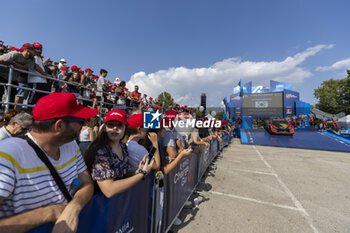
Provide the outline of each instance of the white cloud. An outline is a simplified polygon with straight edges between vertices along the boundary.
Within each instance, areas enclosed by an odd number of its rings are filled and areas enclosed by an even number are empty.
[[[350,67],[350,58],[342,60],[341,60],[334,63],[330,66],[321,66],[316,68],[316,71],[327,71],[332,70],[349,69]]]
[[[163,91],[171,93],[176,102],[182,105],[186,104],[190,106],[198,106],[200,102],[200,93],[206,93],[207,97],[207,105],[212,106],[218,106],[223,98],[231,94],[233,87],[235,87],[241,78],[243,82],[253,81],[253,85],[269,85],[269,80],[273,80],[285,82],[293,84],[301,83],[307,78],[312,76],[311,72],[300,66],[306,59],[318,53],[324,49],[331,48],[335,45],[319,45],[309,48],[302,52],[286,58],[282,61],[262,61],[258,62],[252,61],[243,61],[240,57],[224,59],[208,67],[190,69],[185,67],[170,68],[166,70],[160,70],[154,73],[147,74],[144,72],[135,73],[127,84],[128,89],[138,84],[142,93],[146,93],[150,96],[155,97]]]

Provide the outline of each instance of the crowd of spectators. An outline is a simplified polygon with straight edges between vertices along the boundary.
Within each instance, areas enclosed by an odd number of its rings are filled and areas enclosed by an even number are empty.
[[[112,82],[107,79],[108,71],[104,69],[100,69],[98,73],[89,68],[83,68],[76,65],[70,65],[64,57],[58,62],[52,61],[50,57],[43,58],[43,45],[37,42],[31,44],[27,43],[18,48],[9,45],[5,45],[3,41],[0,41],[0,64],[7,66],[12,65],[16,68],[30,72],[30,74],[22,72],[17,70],[13,72],[11,83],[16,86],[11,87],[11,92],[9,100],[11,109],[21,110],[23,102],[33,106],[41,97],[54,91],[56,92],[73,93],[81,100],[84,106],[91,108],[100,110],[101,106],[106,111],[116,108],[125,110],[139,108],[146,110],[164,111],[164,102],[160,102],[159,99],[153,98],[139,91],[139,86],[135,85],[133,90],[127,90],[125,81],[120,81],[118,77]],[[7,89],[4,84],[8,83],[9,75],[9,67],[0,66],[0,95],[4,101],[7,96]],[[183,106],[184,111],[188,111],[187,106]],[[173,108],[179,110],[180,106],[174,106]]]
[[[1,44],[0,64],[11,65],[22,70],[29,70],[31,74],[14,71],[12,83],[19,88],[12,87],[13,100],[16,104],[25,102],[35,105],[31,114],[19,112],[21,105],[15,105],[15,109],[5,114],[0,130],[0,232],[25,232],[47,222],[55,222],[54,232],[75,232],[78,224],[78,217],[82,208],[96,192],[101,192],[109,198],[128,189],[140,181],[152,170],[161,174],[169,174],[183,158],[193,153],[200,154],[199,145],[204,145],[209,150],[209,141],[215,138],[221,140],[223,133],[233,131],[226,123],[220,128],[196,128],[185,137],[177,132],[172,126],[146,130],[143,126],[143,111],[158,111],[162,113],[162,118],[168,123],[174,121],[177,114],[184,113],[191,113],[191,109],[186,106],[172,105],[165,109],[165,103],[141,93],[137,84],[132,92],[127,89],[125,81],[112,83],[106,79],[109,71],[101,69],[98,76],[89,68],[83,69],[75,65],[68,67],[66,59],[61,59],[59,63],[53,62],[48,58],[44,60],[41,55],[43,47],[40,43],[25,44],[19,49]],[[3,84],[8,82],[8,67],[0,67],[0,80]],[[108,110],[107,114],[98,116],[101,106],[100,102],[105,102]],[[33,88],[34,92],[18,87]],[[5,91],[2,85],[1,96]]]

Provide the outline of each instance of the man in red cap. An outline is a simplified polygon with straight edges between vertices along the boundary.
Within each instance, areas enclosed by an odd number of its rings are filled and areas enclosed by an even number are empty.
[[[6,65],[12,65],[16,68],[24,70],[31,71],[35,70],[44,75],[47,75],[35,62],[34,58],[35,54],[34,47],[32,44],[27,43],[22,46],[24,52],[12,51],[1,56],[0,57],[0,63]],[[0,67],[0,82],[6,83],[8,82],[9,68]],[[21,73],[14,70],[12,78],[12,84],[16,85]],[[13,102],[16,94],[16,88],[11,88],[11,94],[10,101]],[[4,94],[4,90],[3,86],[0,86],[0,98]],[[27,74],[24,75],[24,80],[19,80],[22,83],[27,82]]]
[[[84,121],[97,115],[97,110],[86,108],[78,104],[73,93],[59,93],[55,92],[40,99],[35,106],[33,112],[33,118],[32,131],[26,135],[26,139],[16,138],[6,139],[0,142],[0,165],[1,169],[0,178],[0,226],[1,232],[24,232],[48,222],[55,222],[53,232],[73,232],[77,231],[79,213],[92,196],[94,187],[79,148],[75,140],[78,137]],[[75,180],[79,180],[75,194],[72,194]],[[56,180],[51,174],[53,169],[57,172]],[[45,164],[55,166],[51,171]],[[42,162],[46,159],[47,163]]]
[[[68,79],[67,75],[68,71],[69,70],[65,67],[62,67],[60,71],[60,72],[57,77],[58,77],[58,80],[65,81],[69,80]],[[61,82],[58,82],[58,92],[65,92],[64,89],[65,83]]]
[[[51,81],[46,79],[45,76],[47,76],[51,77],[50,75],[44,72],[32,71],[35,74],[29,74],[28,77],[28,84],[29,84],[31,88],[38,90],[44,91],[51,92],[51,84],[50,86]],[[45,71],[45,67],[42,58],[41,58],[43,46],[39,43],[37,43],[37,42],[33,44],[35,55],[34,57],[36,65],[43,71]],[[29,95],[28,103],[33,105],[42,97],[48,94],[40,92],[31,92],[30,97]]]
[[[88,69],[85,69],[85,75],[82,75],[81,78],[81,85],[83,86],[82,91],[82,97],[90,100],[91,92],[88,88],[92,88],[92,84],[93,78],[92,74],[93,72],[90,68],[86,68]],[[83,105],[86,106],[91,106],[93,105],[92,102],[87,101],[83,101]]]

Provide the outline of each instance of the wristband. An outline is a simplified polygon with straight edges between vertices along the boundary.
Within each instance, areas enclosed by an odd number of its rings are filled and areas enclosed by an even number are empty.
[[[142,170],[141,168],[138,172],[138,174],[142,174],[143,175],[143,179],[142,177],[143,180],[148,174],[147,172]]]

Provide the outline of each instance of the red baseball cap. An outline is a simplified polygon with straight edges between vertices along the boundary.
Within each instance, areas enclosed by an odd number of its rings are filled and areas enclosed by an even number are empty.
[[[172,121],[174,121],[177,114],[177,112],[173,110],[170,111],[169,111],[165,114],[165,118],[167,122]]]
[[[40,121],[69,116],[79,118],[85,119],[89,119],[96,116],[99,110],[85,107],[78,103],[78,101],[73,93],[60,93],[54,92],[51,94],[43,97],[39,99],[35,106],[33,110],[33,119]]]
[[[76,70],[80,70],[81,68],[74,65],[74,66],[71,67],[71,69],[72,71]]]
[[[12,51],[19,51],[19,49],[13,46],[11,48]]]
[[[65,67],[61,68],[61,71],[67,71],[69,70]]]
[[[86,72],[90,71],[93,72],[90,68],[86,68],[88,69],[85,69],[85,73]]]
[[[34,44],[33,42],[33,46],[36,48],[43,48],[43,46],[39,43],[35,42]]]
[[[135,114],[133,115],[132,115],[128,118],[127,123],[128,121],[128,128],[132,128],[141,127],[143,126],[143,114]]]
[[[127,124],[127,113],[125,111],[117,109],[116,109],[109,111],[106,116],[104,123],[107,123],[109,121],[118,121],[125,125]]]
[[[98,75],[94,75],[93,78],[96,79],[100,77]]]

